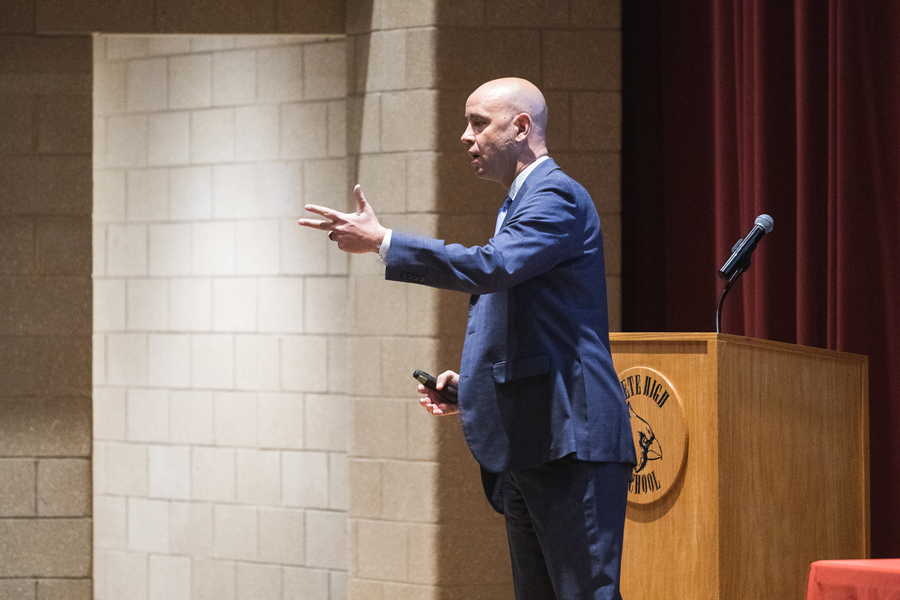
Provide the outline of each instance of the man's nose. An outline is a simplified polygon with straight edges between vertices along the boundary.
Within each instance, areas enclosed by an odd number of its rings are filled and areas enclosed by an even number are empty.
[[[474,143],[474,137],[472,134],[471,125],[469,125],[464,132],[460,138],[463,143],[470,145]]]

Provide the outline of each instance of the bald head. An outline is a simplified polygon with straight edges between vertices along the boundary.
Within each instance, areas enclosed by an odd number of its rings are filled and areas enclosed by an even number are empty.
[[[547,120],[547,107],[543,95],[535,85],[526,80],[518,78],[503,78],[484,83],[470,95],[466,103],[466,117],[468,125],[461,139],[468,146],[473,165],[479,177],[496,181],[508,187],[519,173],[538,158],[547,154],[545,131]]]
[[[539,136],[542,144],[545,140],[545,134],[548,112],[546,102],[542,93],[535,85],[524,79],[512,77],[493,80],[485,83],[475,90],[470,98],[479,96],[482,102],[499,110],[515,114],[523,113],[529,116],[535,130],[532,134]]]

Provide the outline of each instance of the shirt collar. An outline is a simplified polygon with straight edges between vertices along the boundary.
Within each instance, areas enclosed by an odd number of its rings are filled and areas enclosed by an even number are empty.
[[[518,192],[531,172],[542,162],[549,158],[549,155],[544,155],[533,162],[518,175],[509,189],[508,197],[512,200],[514,200]]]

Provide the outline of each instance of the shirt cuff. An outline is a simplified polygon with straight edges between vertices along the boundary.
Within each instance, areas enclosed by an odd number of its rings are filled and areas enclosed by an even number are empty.
[[[392,234],[392,230],[388,229],[384,237],[380,247],[377,259],[380,264],[386,264],[387,258],[388,253],[390,248],[390,243]]]

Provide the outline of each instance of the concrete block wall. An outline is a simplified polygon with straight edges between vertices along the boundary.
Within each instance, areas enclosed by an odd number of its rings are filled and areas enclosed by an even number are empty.
[[[91,246],[90,242],[91,44],[88,37],[39,38],[31,35],[5,34],[16,19],[4,21],[0,15],[0,144],[0,597],[33,600],[54,598],[89,599],[91,591],[91,493],[90,470],[91,434]]]
[[[99,600],[278,600],[292,598],[345,598],[348,411],[343,359],[348,321],[347,259],[323,237],[295,225],[305,203],[343,204],[348,186],[346,150],[346,42],[341,38],[288,36],[147,36],[97,35],[94,39],[94,427],[95,597]]]

